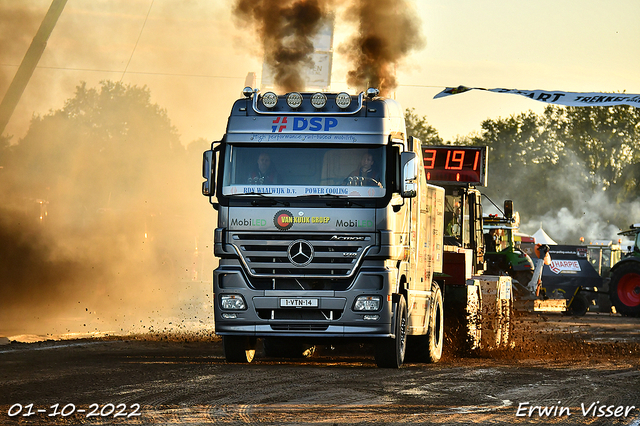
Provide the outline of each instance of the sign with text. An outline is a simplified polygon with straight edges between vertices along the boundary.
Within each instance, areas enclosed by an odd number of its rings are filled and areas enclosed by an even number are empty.
[[[475,88],[462,86],[456,87],[448,87],[444,90],[436,95],[434,99],[445,97],[466,92],[473,90],[482,90],[497,93],[503,93],[520,95],[535,100],[551,104],[555,104],[567,106],[604,106],[627,105],[636,107],[640,107],[640,95],[636,94],[616,93],[586,92],[570,92],[558,91],[536,90],[525,90],[498,88],[491,89],[481,88]]]

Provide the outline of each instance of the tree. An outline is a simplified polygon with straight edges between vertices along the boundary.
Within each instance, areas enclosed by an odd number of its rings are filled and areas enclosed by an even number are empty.
[[[554,112],[553,123],[559,130],[558,139],[570,150],[578,156],[587,168],[592,186],[624,192],[623,199],[629,196],[636,197],[640,194],[632,189],[637,187],[637,173],[632,173],[640,163],[640,110],[634,107],[626,106],[614,106],[612,107],[590,107],[586,108],[570,107],[565,109],[556,108]]]
[[[512,198],[525,221],[531,218],[544,218],[546,223],[557,221],[559,233],[566,235],[566,241],[577,241],[580,236],[598,238],[613,238],[612,233],[605,234],[604,229],[616,229],[628,225],[631,204],[640,196],[637,184],[640,180],[640,129],[638,109],[627,107],[568,107],[548,106],[541,116],[530,111],[507,118],[489,119],[483,122],[481,132],[469,138],[471,145],[489,145],[489,185],[484,192],[497,201]]]
[[[47,199],[53,208],[64,206],[68,210],[57,215],[74,221],[78,215],[94,214],[100,208],[133,209],[143,199],[161,204],[161,200],[176,196],[174,180],[185,154],[176,130],[171,124],[164,109],[150,102],[150,91],[146,88],[105,81],[99,89],[89,88],[83,83],[77,87],[74,97],[66,101],[63,108],[33,119],[27,134],[17,145],[3,148],[8,158],[5,173],[11,176],[14,190],[29,197]]]
[[[426,116],[419,117],[415,112],[415,108],[405,109],[405,121],[408,135],[419,138],[424,145],[440,145],[443,143],[443,139],[438,134],[437,130],[427,122]]]

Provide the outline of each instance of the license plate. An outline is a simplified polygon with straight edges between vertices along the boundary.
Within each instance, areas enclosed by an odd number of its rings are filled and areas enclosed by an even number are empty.
[[[318,299],[306,298],[284,298],[280,300],[280,307],[318,307]]]

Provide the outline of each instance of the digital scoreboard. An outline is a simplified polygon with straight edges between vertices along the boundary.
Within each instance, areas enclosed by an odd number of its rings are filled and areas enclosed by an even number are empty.
[[[453,184],[451,183],[486,186],[487,182],[487,147],[453,146],[424,146],[423,144],[422,149],[423,162],[427,183]]]

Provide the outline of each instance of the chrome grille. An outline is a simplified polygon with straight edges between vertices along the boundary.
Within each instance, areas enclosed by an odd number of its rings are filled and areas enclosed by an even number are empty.
[[[374,244],[372,236],[364,234],[347,236],[335,233],[319,234],[283,233],[267,233],[229,232],[229,242],[239,255],[246,270],[253,277],[326,278],[343,278],[352,276],[357,266],[367,249]],[[312,260],[306,266],[295,266],[290,260],[288,251],[291,245],[298,240],[304,240],[312,245],[314,251]]]

